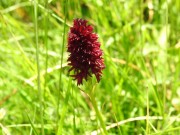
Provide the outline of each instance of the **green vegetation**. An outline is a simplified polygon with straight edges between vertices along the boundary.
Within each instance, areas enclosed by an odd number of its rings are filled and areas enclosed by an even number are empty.
[[[5,135],[90,135],[94,135],[98,133],[100,128],[106,125],[107,135],[180,135],[180,0],[141,0],[137,1],[133,0],[43,0],[4,0],[0,0],[0,134]],[[106,67],[103,73],[100,83],[96,84],[94,88],[87,82],[83,82],[84,85],[77,86],[75,81],[69,76],[67,62],[67,35],[74,18],[83,18],[88,20],[94,27],[96,33],[98,33],[104,55],[104,59]],[[93,109],[93,104],[97,104],[97,108]],[[95,81],[94,75],[91,81]],[[102,132],[98,134],[106,134],[106,132]]]

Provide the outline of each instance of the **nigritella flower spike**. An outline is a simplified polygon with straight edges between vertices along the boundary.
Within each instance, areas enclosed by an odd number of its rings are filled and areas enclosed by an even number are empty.
[[[81,85],[84,78],[87,82],[88,75],[89,76],[91,77],[91,73],[95,75],[98,82],[99,82],[102,74],[102,71],[105,67],[104,62],[102,56],[102,51],[100,48],[100,42],[98,42],[98,38],[97,34],[93,33],[93,28],[91,25],[87,24],[88,22],[87,20],[81,19],[74,19],[74,23],[70,30],[68,34],[68,50],[67,50],[70,54],[68,60],[68,65],[72,66],[71,67],[69,71],[69,72],[73,70],[74,70],[74,75],[70,75],[76,80],[77,80],[77,85]]]

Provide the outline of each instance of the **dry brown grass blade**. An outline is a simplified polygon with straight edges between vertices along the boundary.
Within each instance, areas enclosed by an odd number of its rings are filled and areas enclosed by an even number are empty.
[[[145,120],[149,119],[147,120],[163,120],[163,117],[161,116],[148,116],[150,117],[145,116],[141,116],[139,117],[131,118],[117,122],[118,123],[112,123],[111,125],[107,126],[106,125],[106,130],[108,130],[115,127],[125,124],[129,122],[138,121]],[[91,135],[96,135],[100,134],[102,129],[97,129],[99,130],[96,130],[92,132],[91,131]],[[180,121],[180,118],[176,117],[170,117],[170,119],[172,119],[174,121]]]

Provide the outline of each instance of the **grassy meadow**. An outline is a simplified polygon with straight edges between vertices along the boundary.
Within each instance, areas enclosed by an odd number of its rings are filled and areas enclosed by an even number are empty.
[[[180,135],[180,0],[0,0],[0,135],[102,135]],[[99,83],[97,83],[94,75],[90,78],[88,82],[83,81],[83,85],[77,86],[77,82],[70,76],[74,72],[67,72],[70,68],[67,64],[67,59],[69,54],[67,51],[67,38],[69,29],[73,24],[74,18],[82,18],[88,20],[89,24],[93,25],[94,31],[98,34],[101,47],[106,68],[103,70],[103,74]]]

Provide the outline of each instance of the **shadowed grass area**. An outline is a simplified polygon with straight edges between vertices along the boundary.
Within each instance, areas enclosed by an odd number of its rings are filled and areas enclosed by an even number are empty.
[[[99,130],[103,128],[98,118],[102,116],[108,135],[132,135],[136,134],[161,135],[176,135],[180,134],[180,50],[180,18],[179,14],[180,8],[180,0],[163,0],[159,1],[145,0],[138,1],[128,0],[49,0],[42,1],[26,0],[14,0],[10,1],[0,0],[0,134],[7,135],[11,134],[16,135],[22,134],[25,135],[51,135],[60,134],[65,135],[104,134]],[[67,34],[74,18],[80,18],[87,19],[94,28],[99,37],[106,67],[103,73],[101,81],[96,86],[93,92],[93,100],[91,95],[92,87],[87,82],[83,82],[84,85],[76,86],[76,82],[69,75],[68,71],[70,67],[67,64],[68,53],[67,52]],[[94,101],[97,106],[95,111],[93,107]],[[93,76],[91,81],[95,82],[95,77]],[[100,115],[96,114],[98,108]]]

